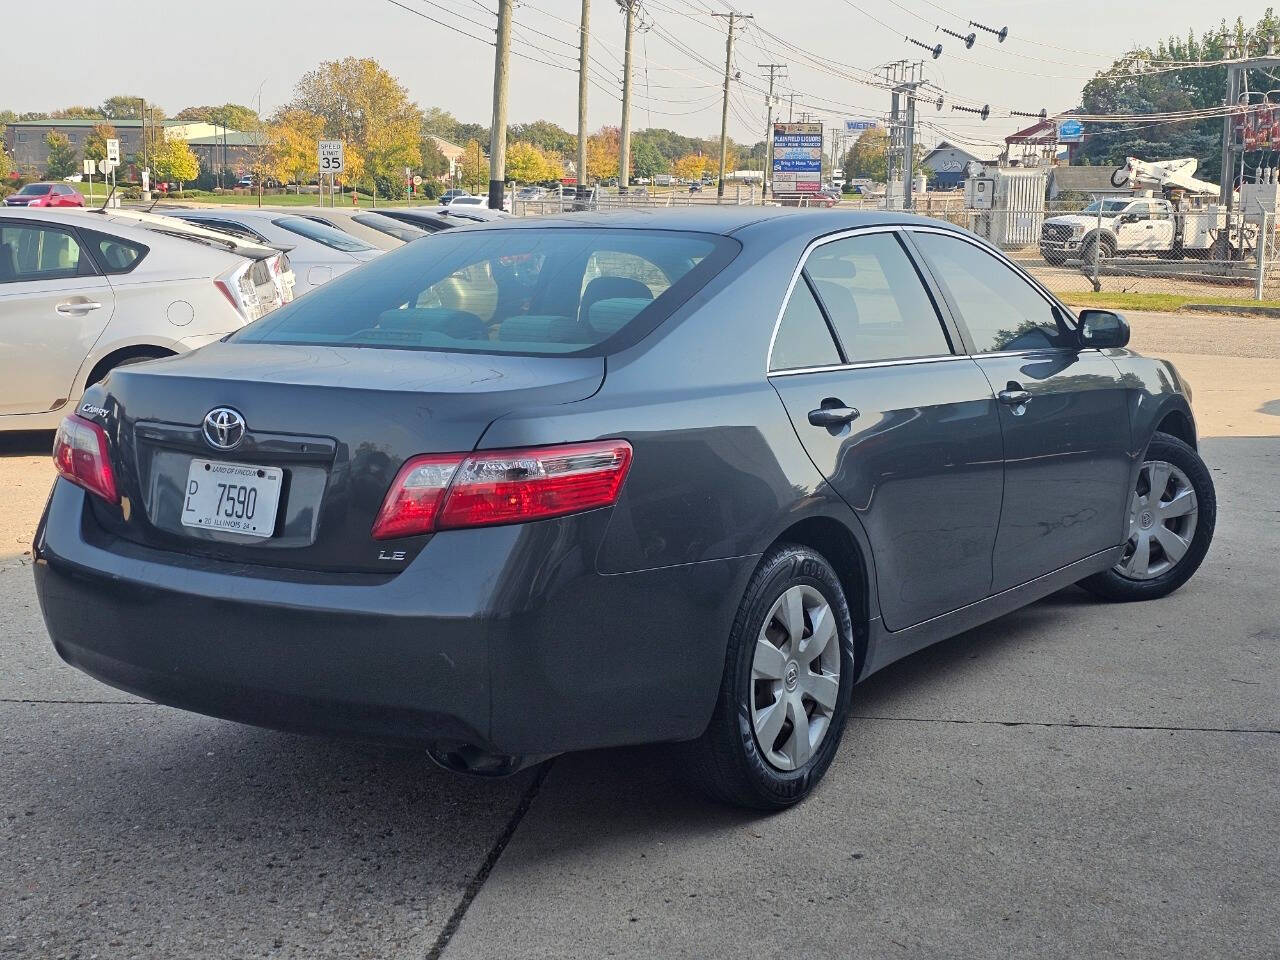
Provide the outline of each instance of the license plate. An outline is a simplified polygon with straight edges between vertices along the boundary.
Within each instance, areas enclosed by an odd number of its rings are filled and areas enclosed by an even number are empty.
[[[273,534],[283,476],[281,468],[195,459],[190,466],[180,523],[186,526],[268,539]]]

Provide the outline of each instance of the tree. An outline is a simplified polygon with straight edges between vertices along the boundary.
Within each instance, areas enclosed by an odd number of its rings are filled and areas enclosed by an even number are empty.
[[[672,166],[673,173],[679,178],[685,180],[700,180],[707,167],[708,159],[705,155],[696,153],[689,153],[678,158]]]
[[[0,181],[7,181],[10,177],[12,171],[11,164],[11,160],[8,154],[2,149],[0,149]]]
[[[535,183],[547,179],[548,164],[540,151],[533,144],[523,141],[517,141],[507,148],[505,178],[519,184]]]
[[[575,136],[559,126],[547,120],[538,120],[528,123],[511,125],[508,129],[508,138],[513,141],[526,141],[544,153],[576,153],[577,140]]]
[[[117,139],[117,131],[110,123],[104,122],[94,126],[86,136],[83,153],[84,157],[96,161],[104,160],[107,154],[106,147],[106,139]]]
[[[287,109],[278,113],[269,125],[267,135],[272,151],[272,174],[282,182],[300,184],[317,174],[317,143],[324,135],[324,119],[318,115],[303,110]]]
[[[604,127],[587,138],[587,179],[599,181],[618,176],[620,144],[620,130],[616,127]]]
[[[463,185],[479,194],[488,180],[489,166],[487,157],[484,153],[478,140],[472,138],[465,144],[465,151],[458,163],[458,172]]]
[[[448,175],[450,171],[450,164],[448,159],[433,136],[427,135],[422,138],[420,145],[420,167],[423,177],[429,181],[438,180]]]
[[[54,111],[50,116],[55,119],[95,119],[104,118],[105,116],[100,108],[82,105],[76,105]]]
[[[177,137],[162,137],[158,140],[155,152],[150,161],[157,182],[177,181],[181,189],[182,184],[195,180],[199,174],[199,164],[198,159],[185,140]]]
[[[110,120],[137,119],[142,119],[143,98],[130,95],[115,95],[105,99],[100,108],[100,115]],[[158,120],[164,118],[164,111],[148,102],[147,110],[148,116]]]
[[[668,172],[671,167],[670,160],[661,153],[654,142],[648,139],[637,139],[632,151],[634,172],[637,176],[651,179],[659,174]]]
[[[261,123],[256,112],[249,107],[239,104],[227,103],[220,106],[193,106],[185,108],[176,115],[175,119],[192,122],[204,122],[234,130],[249,132],[258,129]]]
[[[48,147],[48,157],[45,175],[50,180],[62,179],[77,172],[79,167],[78,157],[67,136],[55,130],[51,130],[45,137],[45,141]]]
[[[887,158],[888,134],[883,129],[873,128],[863,131],[846,154],[844,165],[844,173],[847,181],[862,177],[877,182],[886,182],[888,174]]]
[[[344,141],[347,169],[343,179],[354,184],[370,180],[384,189],[395,189],[396,184],[403,185],[403,168],[415,166],[420,160],[420,140],[424,118],[422,111],[410,100],[406,89],[373,59],[348,58],[340,61],[327,61],[298,80],[289,109],[304,110],[323,118],[325,137]],[[360,162],[352,164],[352,155],[357,155]]]

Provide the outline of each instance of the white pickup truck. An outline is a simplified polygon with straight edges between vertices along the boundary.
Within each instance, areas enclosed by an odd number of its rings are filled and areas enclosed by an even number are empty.
[[[1190,257],[1224,259],[1240,249],[1240,228],[1234,224],[1228,235],[1225,209],[1215,205],[1176,212],[1168,200],[1147,197],[1096,200],[1079,213],[1049,217],[1043,221],[1039,246],[1041,256],[1051,264],[1060,265],[1071,259],[1091,263],[1096,253],[1104,258],[1149,255],[1171,258]],[[1246,227],[1245,248],[1251,247],[1250,238],[1255,231]]]

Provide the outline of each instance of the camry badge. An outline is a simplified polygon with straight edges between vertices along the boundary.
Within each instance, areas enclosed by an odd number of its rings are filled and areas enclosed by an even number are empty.
[[[229,407],[219,407],[207,412],[203,422],[203,434],[210,446],[220,450],[231,450],[238,446],[243,440],[246,430],[245,420],[239,412]]]

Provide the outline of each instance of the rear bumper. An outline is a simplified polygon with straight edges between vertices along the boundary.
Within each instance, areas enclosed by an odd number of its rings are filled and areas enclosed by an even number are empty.
[[[756,558],[745,557],[608,576],[596,573],[594,559],[609,519],[607,510],[528,525],[438,533],[402,574],[341,578],[223,563],[158,551],[109,538],[96,525],[80,488],[59,480],[37,533],[35,573],[40,604],[57,652],[69,663],[112,686],[172,706],[261,726],[418,744],[473,745],[489,752],[520,756],[698,736],[708,721],[718,689],[729,627]]]

